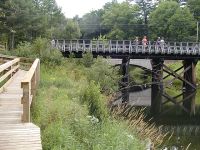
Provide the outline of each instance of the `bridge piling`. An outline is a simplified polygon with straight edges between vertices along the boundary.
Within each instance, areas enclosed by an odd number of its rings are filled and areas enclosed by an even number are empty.
[[[122,62],[121,68],[123,77],[122,78],[122,103],[128,102],[129,100],[129,87],[128,89],[129,83],[129,66],[130,58],[128,57],[123,57]]]
[[[164,60],[162,59],[152,59],[151,63],[152,65],[152,79],[151,96],[151,113],[152,115],[156,115],[160,113],[162,108],[162,101],[163,85],[163,66]]]
[[[197,62],[196,60],[184,60],[183,63],[184,69],[190,68],[184,73],[184,79],[190,83],[192,84],[190,85],[185,82],[183,82],[183,96],[184,102],[183,100],[183,105],[188,111],[190,115],[194,115],[195,113],[195,104],[196,88],[196,67],[195,69]],[[192,85],[194,86],[191,86]]]

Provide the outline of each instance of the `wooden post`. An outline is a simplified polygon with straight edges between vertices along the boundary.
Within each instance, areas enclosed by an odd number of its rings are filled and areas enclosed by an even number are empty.
[[[31,83],[31,96],[32,94],[34,100],[36,93],[36,81],[37,83],[36,79],[37,77],[36,76],[36,72],[35,72],[32,78]]]
[[[24,82],[21,84],[22,90],[23,88],[23,93],[22,102],[21,102],[23,105],[23,109],[22,122],[30,122],[30,83],[28,82]]]
[[[36,87],[38,87],[40,79],[40,61],[39,59],[38,65],[36,69]]]
[[[123,77],[122,78],[122,84],[123,82],[122,89],[123,87],[122,94],[122,103],[128,102],[129,100],[129,88],[128,90],[129,82],[129,64],[130,60],[129,57],[125,57],[122,59],[122,63],[121,68]]]
[[[196,60],[185,60],[184,62],[183,60],[184,69],[185,69],[189,67],[190,67],[190,69],[184,73],[184,79],[191,83],[194,87],[193,87],[188,84],[184,82],[183,83],[183,99],[187,97],[190,97],[183,102],[183,106],[189,111],[190,115],[195,114],[195,101],[196,93],[196,89],[193,88],[196,87],[196,69],[195,69],[197,62]]]
[[[40,74],[39,76],[40,70],[40,63],[39,59],[36,59],[23,80],[22,79],[21,86],[22,90],[23,88],[23,96],[21,102],[23,105],[23,109],[22,122],[30,122],[30,108],[32,101],[35,97],[36,91],[37,86],[40,79]]]
[[[160,113],[162,108],[161,109],[162,104],[162,100],[163,86],[163,66],[164,60],[162,59],[154,59],[151,61],[152,65],[152,79],[151,96],[151,111],[152,115],[156,115]]]

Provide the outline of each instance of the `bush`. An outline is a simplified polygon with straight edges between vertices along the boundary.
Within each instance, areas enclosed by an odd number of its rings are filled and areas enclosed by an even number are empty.
[[[89,81],[95,81],[95,83],[100,85],[101,91],[102,92],[104,92],[106,94],[110,94],[112,92],[117,90],[118,88],[118,82],[120,77],[115,67],[114,69],[106,60],[101,57],[98,57],[95,61],[95,62],[91,67],[86,70],[87,76]]]
[[[60,65],[62,62],[63,58],[61,52],[57,49],[51,48],[50,42],[47,39],[43,38],[37,38],[32,44],[28,42],[24,42],[19,44],[16,49],[12,51],[8,51],[3,54],[13,55],[21,57],[36,58],[40,58],[41,60],[41,62],[52,65]]]
[[[82,54],[82,58],[80,62],[81,62],[81,65],[82,63],[85,67],[89,67],[88,68],[92,66],[93,63],[94,65],[94,59],[92,53],[87,52],[87,53]]]
[[[89,84],[89,85],[86,90],[85,90],[83,94],[82,101],[87,104],[89,112],[89,113],[91,116],[95,116],[97,118],[101,121],[107,118],[108,116],[108,112],[105,99],[102,96],[100,92],[100,90],[99,86],[95,85],[95,84],[92,80]]]

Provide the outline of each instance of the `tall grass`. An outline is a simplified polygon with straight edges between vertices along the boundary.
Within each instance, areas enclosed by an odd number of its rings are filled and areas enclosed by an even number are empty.
[[[145,141],[141,141],[133,129],[128,128],[128,124],[122,121],[118,121],[109,117],[106,108],[106,96],[101,94],[101,87],[94,81],[89,81],[84,66],[66,61],[63,66],[52,67],[49,65],[41,65],[41,81],[37,96],[32,108],[32,112],[33,122],[34,122],[41,127],[43,150],[56,149],[66,149],[73,150],[77,149],[84,150],[92,149],[107,150],[122,150],[126,149],[141,150],[145,148]],[[101,119],[107,117],[110,119]]]

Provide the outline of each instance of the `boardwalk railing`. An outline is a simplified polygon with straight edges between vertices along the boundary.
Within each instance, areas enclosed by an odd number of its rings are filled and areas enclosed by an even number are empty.
[[[7,48],[5,46],[0,43],[0,50],[5,50]]]
[[[104,40],[106,41],[98,40],[56,40],[55,43],[55,47],[59,49],[63,52],[84,52],[88,51],[98,53],[121,53],[136,54],[140,53],[153,54],[176,54],[185,55],[183,54],[190,55],[200,55],[200,43],[184,42],[170,42],[162,43],[148,42],[148,44],[144,45],[140,42],[137,43],[129,40],[122,40],[124,41],[116,40]]]
[[[40,77],[40,60],[38,59],[36,59],[33,63],[31,67],[27,73],[25,77],[22,81],[21,83],[21,87],[23,90],[23,95],[22,99],[23,109],[22,122],[30,122],[30,108],[32,101],[35,97],[36,91],[36,89],[39,83]]]
[[[19,68],[19,63],[20,59],[18,58],[16,58],[12,60],[5,63],[1,65],[0,66],[0,81],[1,85],[0,92],[2,92],[4,88],[4,86],[6,86],[12,78],[15,73],[16,73]]]

